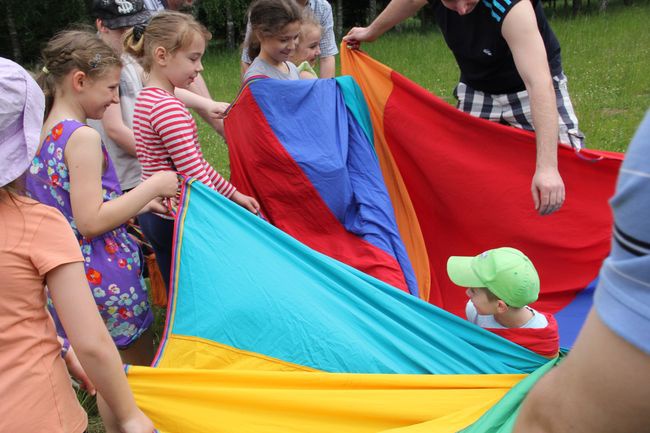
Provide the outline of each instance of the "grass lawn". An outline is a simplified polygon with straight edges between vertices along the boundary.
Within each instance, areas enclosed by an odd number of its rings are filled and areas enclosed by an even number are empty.
[[[552,18],[552,25],[561,43],[564,69],[569,79],[569,86],[582,131],[587,135],[587,147],[624,152],[645,111],[650,107],[650,33],[647,26],[650,21],[650,1],[644,0],[636,5],[624,8],[615,5],[605,14],[593,13],[576,18]],[[454,103],[451,93],[457,81],[458,70],[452,55],[438,32],[433,31],[428,33],[392,33],[371,44],[363,46],[371,55],[449,102]],[[215,100],[232,101],[238,92],[240,82],[238,53],[213,48],[204,59],[204,77]],[[229,177],[228,153],[224,141],[197,116],[202,147],[207,159],[222,175]],[[93,415],[88,433],[105,432],[97,417]],[[157,310],[155,327],[160,330],[165,317]]]

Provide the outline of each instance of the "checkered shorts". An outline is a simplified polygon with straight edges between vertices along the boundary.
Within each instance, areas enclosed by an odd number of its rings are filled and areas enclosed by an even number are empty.
[[[520,92],[508,94],[489,94],[473,89],[461,81],[454,90],[454,95],[458,101],[457,108],[474,116],[532,131],[534,130],[531,113],[529,96],[526,90]],[[584,147],[584,136],[578,128],[578,121],[569,96],[567,84],[567,78],[562,72],[553,78],[559,117],[559,142],[568,144],[577,149]]]

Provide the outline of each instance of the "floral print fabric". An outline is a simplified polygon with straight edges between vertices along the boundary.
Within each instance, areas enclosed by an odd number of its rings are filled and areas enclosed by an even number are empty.
[[[26,181],[28,195],[42,203],[55,207],[66,217],[79,241],[85,261],[86,276],[100,313],[114,341],[118,348],[126,348],[142,334],[151,324],[153,317],[149,304],[146,286],[141,274],[141,260],[139,247],[123,225],[94,238],[86,238],[79,233],[74,221],[71,208],[69,174],[64,158],[65,147],[70,136],[77,129],[87,125],[74,120],[64,120],[52,128],[33,160]],[[105,169],[102,179],[103,200],[108,201],[122,195],[118,179],[111,161],[102,145]]]

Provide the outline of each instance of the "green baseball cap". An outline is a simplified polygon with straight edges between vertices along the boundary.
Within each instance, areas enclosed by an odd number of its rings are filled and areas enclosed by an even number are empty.
[[[474,257],[458,256],[453,256],[448,259],[447,270],[450,279],[456,284],[463,287],[485,287],[511,307],[520,308],[537,300],[540,288],[539,276],[531,261],[519,250],[508,247],[504,247],[486,251]]]

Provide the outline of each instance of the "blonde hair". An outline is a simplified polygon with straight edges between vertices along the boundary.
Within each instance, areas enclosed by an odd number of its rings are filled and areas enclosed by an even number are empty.
[[[68,73],[76,69],[93,79],[100,77],[115,67],[121,67],[122,63],[118,54],[94,33],[83,30],[67,30],[58,33],[52,37],[42,51],[42,58],[43,66],[36,76],[36,80],[43,91],[45,96],[45,117],[47,117],[53,105],[57,86]]]
[[[150,72],[153,62],[154,50],[158,47],[162,47],[170,53],[174,54],[178,50],[191,44],[195,35],[200,35],[206,42],[213,37],[210,32],[190,15],[173,11],[163,11],[152,18],[147,26],[139,25],[129,30],[124,36],[124,51],[136,58],[146,72]]]
[[[303,35],[302,28],[308,26],[313,27],[317,29],[322,33],[322,27],[319,21],[314,14],[309,8],[305,8],[305,9],[302,15],[301,26],[300,42],[302,42],[304,34]]]
[[[260,42],[257,33],[261,33],[265,37],[271,37],[279,33],[289,24],[302,21],[302,10],[294,0],[256,0],[250,6],[248,12],[249,21],[252,31],[247,42],[248,53],[251,60],[255,59],[259,54],[261,50]]]

